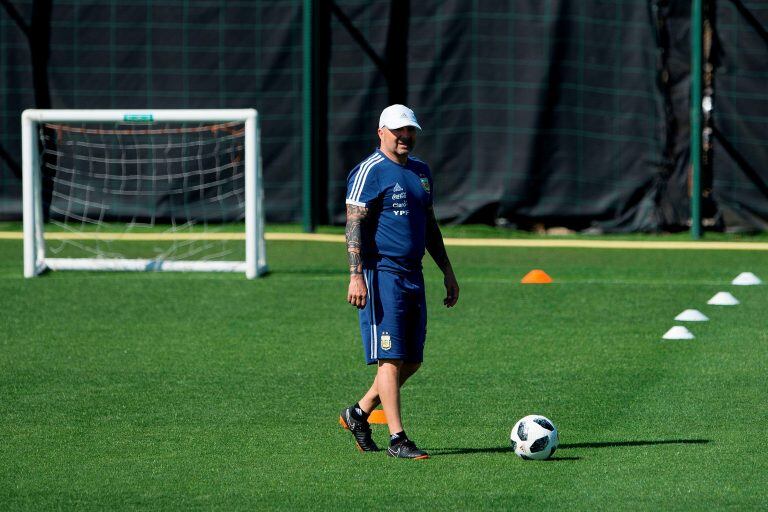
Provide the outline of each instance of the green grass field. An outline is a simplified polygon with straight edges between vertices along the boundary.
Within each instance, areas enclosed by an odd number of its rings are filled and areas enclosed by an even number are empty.
[[[337,422],[338,411],[361,396],[374,373],[363,364],[355,311],[346,303],[345,246],[333,243],[269,242],[270,276],[250,282],[239,275],[57,272],[29,280],[22,279],[21,240],[0,241],[0,509],[9,510],[204,509],[208,510],[337,509],[440,510],[545,508],[579,510],[642,510],[763,509],[768,501],[765,425],[768,343],[766,286],[734,287],[728,282],[743,270],[768,279],[768,253],[757,251],[636,251],[591,249],[449,248],[462,289],[459,305],[450,311],[441,307],[441,279],[431,260],[425,265],[430,316],[425,365],[403,390],[404,420],[409,434],[433,456],[427,461],[391,460],[384,453],[360,454]],[[561,445],[551,462],[522,461],[509,450],[509,431],[517,419],[532,412],[549,416],[561,431]],[[676,314],[687,308],[701,309],[712,321],[691,326],[695,341],[661,341]],[[531,268],[543,268],[556,279],[552,286],[519,285],[520,278]],[[743,303],[735,307],[707,307],[706,300],[720,290],[732,292]],[[374,427],[378,443],[386,442],[385,426]]]

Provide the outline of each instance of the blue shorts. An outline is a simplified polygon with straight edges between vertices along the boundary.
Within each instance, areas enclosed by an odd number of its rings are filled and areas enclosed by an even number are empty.
[[[365,308],[359,311],[359,318],[363,345],[367,364],[374,364],[380,359],[396,359],[408,362],[422,362],[424,345],[426,336],[427,314],[423,276],[420,271],[404,274],[400,274],[374,269],[364,269],[363,273],[368,290],[368,298]]]

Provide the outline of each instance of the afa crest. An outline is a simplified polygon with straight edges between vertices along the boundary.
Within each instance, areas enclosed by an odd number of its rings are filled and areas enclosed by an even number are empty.
[[[430,193],[430,184],[428,178],[424,175],[420,175],[420,181],[422,186],[427,193]]]
[[[381,336],[381,346],[383,350],[387,350],[391,349],[391,338],[388,332],[384,331]]]

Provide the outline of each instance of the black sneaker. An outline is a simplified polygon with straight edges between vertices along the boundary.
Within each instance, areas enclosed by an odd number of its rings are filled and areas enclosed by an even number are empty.
[[[340,425],[351,432],[354,437],[357,448],[362,452],[372,452],[379,451],[378,447],[371,437],[371,429],[369,423],[365,420],[357,420],[352,414],[353,407],[351,406],[342,410],[340,414],[339,421]]]
[[[425,452],[417,448],[414,442],[409,439],[406,439],[388,448],[388,455],[397,458],[403,458],[419,460],[420,459],[428,459],[429,455]]]

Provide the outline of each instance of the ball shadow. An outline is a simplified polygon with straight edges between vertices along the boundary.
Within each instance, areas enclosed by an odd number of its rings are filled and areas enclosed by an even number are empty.
[[[559,445],[558,449],[589,448],[606,448],[621,447],[644,446],[658,445],[675,444],[706,444],[712,441],[705,439],[672,439],[670,440],[648,440],[626,441],[587,442],[581,443],[564,443]]]
[[[584,448],[612,448],[646,446],[676,444],[706,444],[712,442],[708,439],[671,439],[667,440],[647,440],[625,441],[588,442],[578,443],[564,443],[559,445],[556,454],[544,462],[570,461],[581,460],[581,457],[575,456],[558,456],[561,450]],[[434,448],[426,450],[432,455],[439,456],[464,455],[469,454],[491,453],[506,453],[515,454],[511,447],[498,447],[478,448]]]

